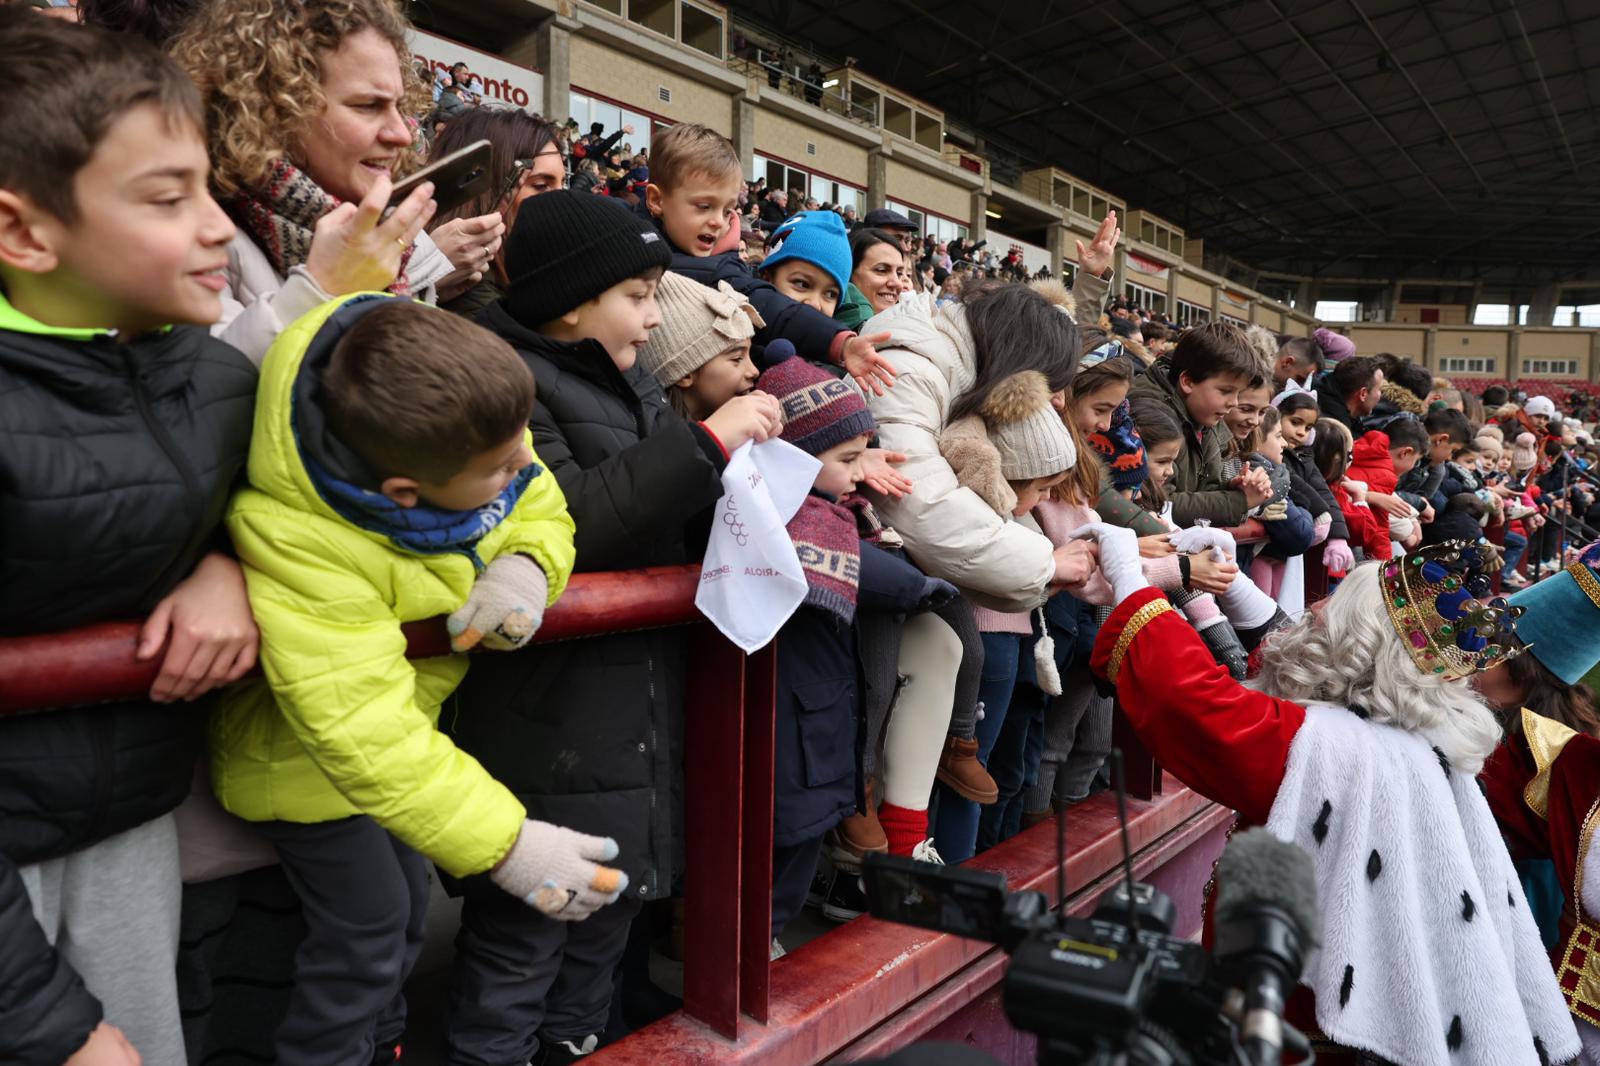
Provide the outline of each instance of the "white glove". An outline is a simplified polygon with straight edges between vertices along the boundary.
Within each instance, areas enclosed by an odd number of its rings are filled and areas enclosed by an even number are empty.
[[[579,922],[601,907],[616,901],[628,885],[628,877],[618,870],[596,864],[616,859],[619,850],[615,840],[586,835],[541,821],[525,820],[519,835],[504,859],[490,873],[490,879],[498,886],[553,919]]]
[[[1325,569],[1331,574],[1340,574],[1348,572],[1354,564],[1354,557],[1346,539],[1332,538],[1327,541],[1322,560]]]
[[[1231,533],[1224,529],[1206,526],[1195,526],[1172,533],[1171,542],[1178,552],[1185,554],[1197,554],[1207,549],[1217,549],[1230,559],[1236,556],[1237,550],[1236,543]]]
[[[1137,537],[1132,530],[1100,522],[1083,525],[1069,535],[1073,539],[1092,539],[1098,543],[1098,567],[1111,586],[1114,602],[1119,603],[1130,595],[1150,585],[1144,576]]]
[[[481,642],[486,649],[503,651],[521,648],[530,641],[541,624],[548,597],[548,581],[540,566],[530,558],[520,555],[505,555],[493,560],[475,582],[465,604],[448,618],[447,625],[453,651],[464,652]]]
[[[1252,630],[1264,625],[1271,620],[1278,610],[1276,601],[1264,592],[1246,575],[1238,574],[1217,598],[1218,604],[1235,628],[1241,630]]]

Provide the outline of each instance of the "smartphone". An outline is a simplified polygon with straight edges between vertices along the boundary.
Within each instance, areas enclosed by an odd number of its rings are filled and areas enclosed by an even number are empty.
[[[436,216],[452,210],[490,191],[491,185],[492,145],[486,138],[432,162],[395,185],[384,212],[385,218],[423,182],[434,183],[433,199],[437,206]]]

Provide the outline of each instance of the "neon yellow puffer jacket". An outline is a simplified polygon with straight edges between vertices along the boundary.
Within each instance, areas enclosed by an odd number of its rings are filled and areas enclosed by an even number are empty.
[[[448,614],[464,604],[476,575],[472,561],[462,554],[419,555],[397,547],[381,533],[364,530],[342,518],[322,499],[309,476],[290,420],[294,387],[304,358],[327,320],[355,296],[328,303],[297,321],[274,342],[263,363],[248,463],[248,485],[231,500],[226,522],[244,568],[253,612],[261,633],[260,659],[267,678],[228,690],[210,724],[211,765],[216,793],[224,808],[246,819],[316,823],[365,813],[454,876],[483,872],[497,863],[514,843],[526,813],[514,795],[436,728],[440,705],[466,674],[465,655],[408,662],[400,623]],[[484,564],[501,554],[524,553],[536,560],[548,576],[550,603],[564,590],[574,562],[574,527],[556,478],[541,466],[512,512],[475,547]]]

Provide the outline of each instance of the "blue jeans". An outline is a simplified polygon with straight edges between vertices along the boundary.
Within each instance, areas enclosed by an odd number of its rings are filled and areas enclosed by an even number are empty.
[[[1501,576],[1508,576],[1514,572],[1522,560],[1528,546],[1528,539],[1521,534],[1507,530],[1504,537],[1504,568]]]
[[[1019,683],[1015,686],[1013,700],[986,766],[998,786],[998,797],[995,803],[981,809],[977,839],[978,851],[986,850],[1020,832],[1024,805],[1025,786],[1038,781],[1039,767],[1044,752],[1043,731],[1047,698],[1035,685]],[[1024,650],[1034,646],[1031,641],[1024,645]]]
[[[985,656],[978,697],[984,705],[984,718],[976,723],[977,757],[986,767],[1004,723],[1015,685],[1023,651],[1031,642],[1030,636],[1007,633],[982,633]],[[964,862],[975,854],[981,806],[938,784],[935,790],[937,808],[934,820],[935,845],[943,859],[950,864]]]

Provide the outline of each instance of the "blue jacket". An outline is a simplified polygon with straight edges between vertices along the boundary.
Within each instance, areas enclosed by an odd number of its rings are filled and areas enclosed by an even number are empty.
[[[829,350],[837,335],[847,331],[839,322],[807,305],[794,301],[760,278],[742,262],[735,251],[706,257],[690,255],[671,243],[660,224],[642,200],[636,208],[637,213],[651,222],[668,242],[673,254],[671,271],[713,288],[719,281],[726,281],[734,289],[747,297],[766,324],[755,333],[753,351],[781,337],[791,342],[799,355],[814,362],[827,363]],[[764,371],[768,366],[757,358],[758,367]]]
[[[860,762],[866,740],[858,703],[861,685],[856,626],[823,609],[801,606],[779,632],[776,687],[774,845],[785,848],[818,837],[856,811],[860,789]],[[927,601],[931,580],[896,554],[862,541],[857,610],[904,614],[938,605]]]

